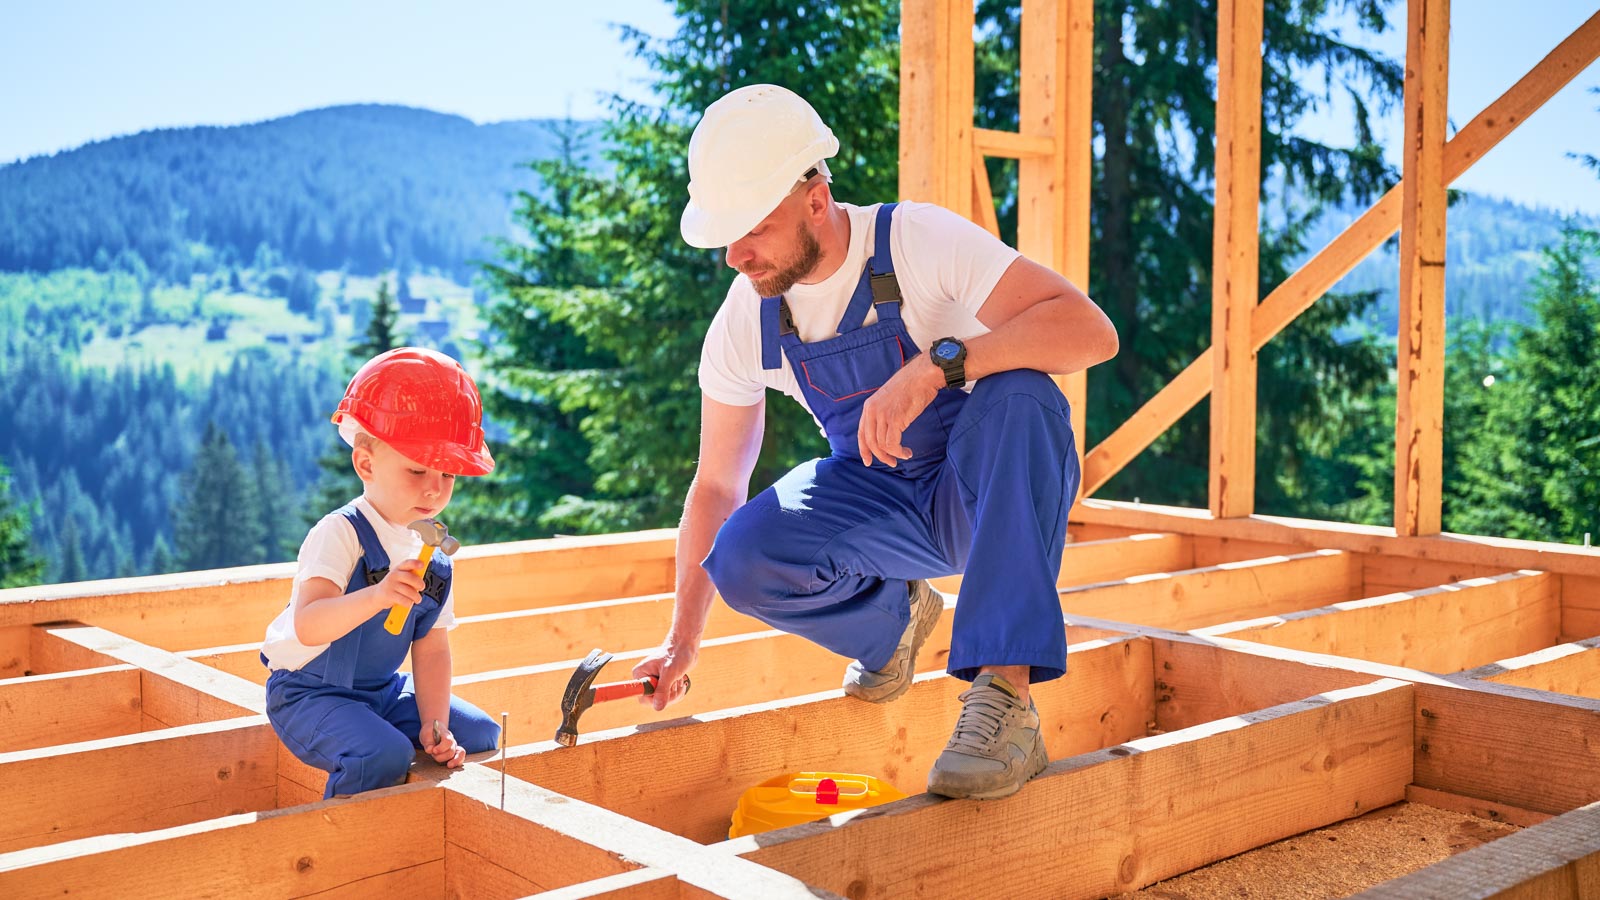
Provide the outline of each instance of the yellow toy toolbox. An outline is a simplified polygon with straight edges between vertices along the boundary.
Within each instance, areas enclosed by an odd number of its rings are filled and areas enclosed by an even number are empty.
[[[729,838],[760,833],[812,821],[845,811],[869,807],[903,799],[906,795],[874,776],[831,772],[801,772],[777,776],[744,791],[733,814]]]

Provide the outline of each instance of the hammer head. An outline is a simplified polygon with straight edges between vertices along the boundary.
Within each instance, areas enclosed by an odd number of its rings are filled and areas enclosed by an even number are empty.
[[[449,556],[459,549],[459,542],[448,534],[448,528],[441,522],[431,517],[413,521],[406,527],[418,533],[425,545],[435,547],[437,551]]]
[[[564,693],[561,706],[562,720],[554,738],[559,745],[570,747],[575,745],[578,737],[576,723],[580,716],[593,704],[594,694],[591,689],[601,669],[612,659],[612,655],[597,648],[593,650],[579,665],[571,677]]]

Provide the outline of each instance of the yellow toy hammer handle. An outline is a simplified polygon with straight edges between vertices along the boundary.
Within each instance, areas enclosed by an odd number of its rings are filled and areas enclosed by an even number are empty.
[[[408,617],[411,607],[406,605],[398,604],[392,606],[384,624],[385,631],[393,635],[399,635]],[[418,558],[421,564],[418,574],[425,574],[435,547],[431,545],[425,545]]]

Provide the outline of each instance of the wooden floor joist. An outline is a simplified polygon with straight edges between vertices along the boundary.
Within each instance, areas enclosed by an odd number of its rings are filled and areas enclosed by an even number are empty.
[[[1518,657],[1491,663],[1463,674],[1469,678],[1576,696],[1600,699],[1600,636],[1582,641],[1552,646]]]

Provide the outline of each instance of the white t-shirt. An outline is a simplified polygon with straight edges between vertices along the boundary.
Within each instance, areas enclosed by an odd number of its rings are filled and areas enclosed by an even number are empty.
[[[924,352],[934,340],[950,335],[965,340],[989,332],[976,315],[1006,270],[1021,255],[976,224],[938,205],[903,201],[894,212],[890,241],[895,271],[903,299],[900,313],[912,341]],[[710,326],[703,344],[698,377],[702,391],[716,401],[735,406],[751,406],[761,400],[767,387],[783,392],[809,408],[786,357],[778,369],[763,370],[759,296],[747,276],[738,275]],[[837,271],[819,284],[796,284],[785,294],[801,341],[810,343],[832,338],[873,248],[877,205],[861,207],[840,203],[851,221],[847,258]],[[866,325],[876,321],[875,311],[868,310]]]
[[[262,650],[270,669],[298,670],[329,648],[328,643],[308,646],[299,641],[294,624],[294,614],[303,584],[310,578],[323,578],[342,587],[347,585],[363,553],[354,526],[336,512],[324,516],[309,531],[299,551],[298,564],[289,604],[268,626]],[[423,547],[421,536],[407,527],[390,523],[362,496],[352,501],[371,525],[391,563],[417,558]],[[449,630],[455,627],[452,583],[433,627]]]

